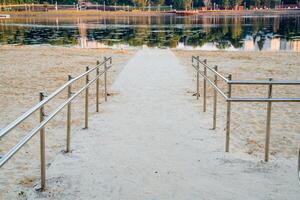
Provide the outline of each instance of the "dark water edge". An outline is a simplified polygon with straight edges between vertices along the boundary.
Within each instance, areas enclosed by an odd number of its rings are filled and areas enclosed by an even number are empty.
[[[0,20],[0,45],[39,45],[70,46],[84,48],[138,48],[146,46],[151,47],[166,48],[185,49],[243,51],[289,51],[300,52],[300,14],[285,15],[252,16],[247,15],[239,16],[197,16],[181,17],[172,15],[160,16],[147,16],[101,17],[85,18],[81,17],[63,18],[21,18]]]

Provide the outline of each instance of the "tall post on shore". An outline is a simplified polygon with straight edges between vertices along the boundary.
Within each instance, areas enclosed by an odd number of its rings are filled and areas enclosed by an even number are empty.
[[[45,154],[45,129],[44,127],[40,129],[40,163],[41,181],[41,188],[39,188],[43,191],[45,189],[46,175],[46,171]],[[44,111],[44,107],[43,105],[40,109],[40,122],[42,122],[43,121],[45,116]],[[40,102],[43,101],[44,97],[44,95],[42,92],[39,94],[39,98]]]
[[[70,148],[71,132],[71,101],[67,106],[67,137],[66,152],[68,153],[70,152]],[[71,83],[68,87],[68,99],[72,96],[71,85]],[[68,80],[69,82],[72,78],[69,74],[68,76]]]
[[[206,80],[204,77],[203,86],[203,112],[206,112]],[[204,64],[204,76],[207,76],[207,69],[206,67],[207,61],[205,58],[204,62],[205,66]]]
[[[97,78],[98,77],[96,81],[96,112],[99,112],[99,76],[98,78],[99,74],[99,66],[100,62],[98,60],[96,64],[97,65],[96,74]]]
[[[106,102],[107,100],[107,59],[108,58],[104,57],[105,62],[104,65],[104,92],[105,94],[104,93],[105,99]]]
[[[267,104],[267,114],[266,129],[266,133],[265,150],[265,162],[268,162],[269,158],[269,149],[270,139],[271,123],[271,115],[272,103],[270,100]],[[268,93],[268,98],[272,98],[272,83],[269,84]],[[269,80],[271,83],[272,79],[272,78],[270,78]]]
[[[230,136],[230,128],[231,112],[231,102],[229,101],[227,101],[227,113],[226,117],[227,115],[226,124],[226,138],[225,151],[228,152],[229,152],[229,148]],[[231,93],[232,91],[231,84],[228,84],[228,98],[231,98]],[[228,80],[232,80],[232,75],[230,74],[229,73]]]
[[[300,150],[299,148],[298,159],[298,177],[300,181]]]
[[[89,89],[88,86],[85,90],[85,124],[84,129],[87,129],[88,127],[88,103],[89,105],[88,100],[89,93]],[[87,74],[86,77],[86,86],[89,82],[89,74]],[[89,71],[89,67],[87,65],[86,70],[87,71]]]
[[[215,90],[214,89],[213,105],[213,125],[212,129],[215,130],[216,128],[217,111],[217,91]],[[218,76],[215,73],[214,78],[214,83],[217,87],[218,82],[217,84],[218,79],[217,81]],[[218,71],[218,67],[216,66],[214,67],[215,71]]]
[[[196,93],[197,97],[197,101],[198,100],[200,96],[199,91],[199,83],[200,85],[199,80],[199,74],[200,76],[199,71],[199,56],[197,56],[197,95]]]

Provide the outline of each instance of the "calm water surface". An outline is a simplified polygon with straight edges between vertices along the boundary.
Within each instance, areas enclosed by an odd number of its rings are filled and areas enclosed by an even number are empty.
[[[44,45],[67,46],[75,46],[83,48],[133,48],[145,46],[151,47],[187,49],[220,50],[265,51],[293,51],[300,52],[300,15],[276,15],[264,17],[244,16],[199,16],[181,17],[175,16],[143,17],[114,17],[106,18],[102,17],[96,18],[82,18],[60,19],[56,18],[42,19],[35,18],[15,19],[4,19],[0,20],[0,45]]]

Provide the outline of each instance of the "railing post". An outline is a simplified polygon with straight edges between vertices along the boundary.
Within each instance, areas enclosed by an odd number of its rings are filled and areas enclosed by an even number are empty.
[[[85,124],[84,129],[87,129],[88,127],[88,102],[89,88],[87,87],[85,91]],[[86,77],[86,86],[89,82],[89,74],[87,74]],[[86,71],[90,70],[89,69],[88,65],[86,68]]]
[[[99,77],[98,77],[96,81],[96,112],[99,112]],[[96,74],[96,76],[99,76],[99,70],[99,66],[98,66],[100,62],[98,60],[96,64],[97,65]]]
[[[213,106],[213,125],[212,129],[214,130],[216,129],[216,125],[217,111],[217,92],[214,88]],[[214,83],[217,87],[217,79],[218,77],[215,73],[214,79]],[[218,67],[216,66],[214,67],[215,71],[218,71]]]
[[[266,133],[265,150],[265,162],[268,162],[269,158],[269,149],[270,139],[271,123],[271,115],[272,103],[271,101],[267,103],[267,114],[266,129]],[[272,85],[270,82],[268,90],[268,98],[272,98]],[[272,81],[272,78],[270,78],[269,81]]]
[[[70,152],[70,148],[71,132],[71,101],[67,106],[67,138],[66,151],[67,153]],[[71,87],[71,83],[68,87],[68,96],[67,94],[68,100],[71,96],[72,94]],[[68,76],[68,80],[69,82],[72,78],[69,74]]]
[[[203,112],[206,112],[206,80],[204,77],[203,88]],[[207,73],[207,69],[205,65],[207,64],[207,60],[205,58],[204,63],[205,63],[204,68],[204,74],[206,77]]]
[[[227,101],[227,113],[226,117],[227,115],[226,124],[226,138],[225,151],[228,152],[229,152],[229,148],[230,136],[230,128],[231,112],[231,102],[229,101]],[[228,84],[228,98],[231,98],[231,84]],[[232,80],[232,75],[230,74],[229,73],[228,80]]]
[[[300,150],[299,148],[298,159],[298,177],[300,181]]]
[[[197,60],[198,58],[197,63],[197,71],[198,69],[197,74],[197,95],[196,93],[197,97],[197,101],[198,100],[200,95],[199,92],[199,56],[197,56]]]
[[[40,129],[40,158],[41,176],[41,188],[39,188],[43,191],[45,188],[45,178],[46,174],[45,153],[45,129],[44,127]],[[41,123],[44,119],[45,114],[44,113],[44,107],[43,105],[40,109],[40,121]],[[44,95],[45,94],[41,93],[39,95],[39,100],[42,101],[43,101],[44,97]]]
[[[108,58],[104,57],[105,62],[104,65],[104,88],[105,92],[104,90],[105,95],[104,93],[105,99],[106,102],[107,100],[107,61],[106,63],[107,59]]]

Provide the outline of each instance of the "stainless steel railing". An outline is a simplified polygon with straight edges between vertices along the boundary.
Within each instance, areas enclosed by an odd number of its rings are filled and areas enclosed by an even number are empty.
[[[300,181],[300,150],[299,148],[298,161],[298,177]]]
[[[89,87],[96,81],[96,112],[100,111],[99,110],[99,79],[104,73],[104,91],[105,101],[107,101],[107,72],[112,66],[112,57],[107,58],[105,56],[102,62],[97,61],[96,66],[92,68],[86,67],[86,71],[73,79],[69,74],[68,78],[68,82],[63,85],[47,97],[42,93],[40,93],[40,102],[28,110],[23,114],[5,127],[0,130],[0,139],[2,138],[24,121],[26,119],[38,110],[39,110],[40,114],[40,123],[28,133],[14,146],[6,153],[0,158],[0,168],[8,161],[40,130],[40,144],[41,178],[41,190],[45,190],[45,183],[46,177],[45,173],[46,169],[45,160],[45,127],[48,122],[53,118],[67,105],[67,129],[66,148],[66,152],[70,152],[71,126],[71,102],[80,94],[85,91],[85,124],[84,129],[88,128],[88,124],[89,102],[88,104],[89,96]],[[53,112],[46,116],[44,113],[44,106],[63,91],[66,89],[68,90],[67,100],[57,107]],[[72,94],[72,84],[74,83],[85,76],[86,80],[85,85],[76,92]],[[95,79],[89,80],[89,75],[96,70],[96,74]],[[100,71],[100,67],[103,66],[103,70]]]
[[[226,116],[226,132],[225,151],[229,153],[230,135],[231,109],[231,102],[267,102],[267,117],[266,130],[265,149],[265,153],[264,160],[267,162],[269,159],[269,150],[271,129],[272,103],[275,102],[300,102],[300,98],[276,98],[272,97],[273,85],[300,85],[300,81],[296,80],[292,81],[279,81],[271,79],[263,81],[249,80],[232,80],[232,76],[230,73],[228,77],[224,77],[221,73],[218,72],[218,66],[212,67],[208,65],[206,60],[201,61],[198,56],[192,56],[192,65],[195,69],[197,73],[197,91],[196,95],[198,100],[200,96],[199,85],[200,84],[199,75],[203,76],[203,111],[206,112],[206,95],[207,91],[206,86],[206,81],[210,84],[214,90],[213,103],[213,129],[217,128],[216,127],[217,107],[217,92],[225,99],[227,103]],[[232,97],[232,85],[268,85],[268,97],[266,98],[236,97]],[[218,81],[219,79],[227,84],[227,91],[223,92],[221,88],[218,85]],[[207,74],[207,69],[214,74],[214,80],[211,80]],[[203,71],[200,70],[200,64],[203,68]]]

